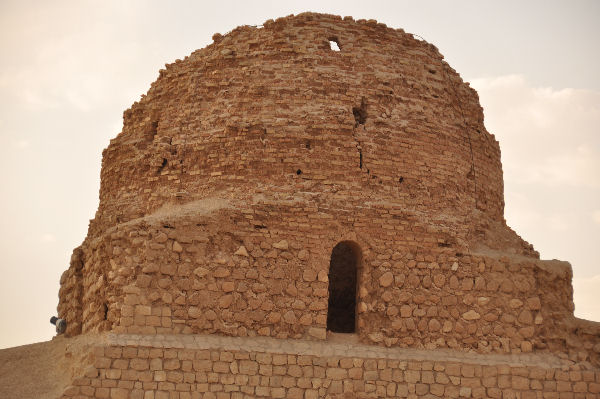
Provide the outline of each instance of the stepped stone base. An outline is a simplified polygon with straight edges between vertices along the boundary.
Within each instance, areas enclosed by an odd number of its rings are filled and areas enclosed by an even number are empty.
[[[432,398],[598,398],[600,391],[600,370],[590,370],[567,359],[549,354],[480,354],[438,349],[434,351],[378,347],[358,344],[352,335],[331,335],[327,341],[294,341],[260,337],[233,337],[194,335],[138,335],[109,333],[98,337],[90,365],[64,391],[62,398],[161,399],[224,398],[378,398],[387,397]]]

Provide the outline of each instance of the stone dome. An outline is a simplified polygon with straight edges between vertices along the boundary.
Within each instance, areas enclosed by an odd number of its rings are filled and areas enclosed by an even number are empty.
[[[303,200],[348,209],[370,201],[391,203],[411,212],[427,213],[428,217],[465,217],[478,209],[478,217],[503,221],[503,184],[498,141],[486,131],[477,95],[444,60],[435,47],[406,33],[372,21],[357,21],[327,15],[305,14],[266,22],[262,27],[241,26],[224,36],[214,35],[214,43],[164,68],[145,96],[124,113],[124,129],[104,153],[99,211],[93,226],[103,228],[147,215],[179,196],[185,203],[227,190],[239,199],[260,193],[268,196],[303,195]]]

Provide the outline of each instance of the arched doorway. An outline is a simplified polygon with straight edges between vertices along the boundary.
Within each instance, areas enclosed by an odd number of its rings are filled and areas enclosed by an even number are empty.
[[[348,241],[344,241],[339,243],[333,248],[331,256],[329,272],[329,295],[327,319],[327,330],[340,333],[352,333],[356,332],[356,301],[357,279],[357,270],[360,266],[360,250],[357,244]]]

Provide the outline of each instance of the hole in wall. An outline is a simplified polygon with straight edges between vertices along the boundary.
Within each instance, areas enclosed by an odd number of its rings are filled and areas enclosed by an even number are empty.
[[[106,320],[107,320],[108,310],[108,306],[105,302],[105,304],[103,304],[103,319]]]
[[[311,147],[311,143],[310,141],[306,141],[305,143],[305,147],[306,149],[310,149]]]
[[[168,162],[166,158],[163,158],[162,161],[161,166],[158,168],[157,173],[158,174],[160,174],[165,167],[166,167]]]
[[[150,126],[150,135],[153,140],[157,133],[158,123],[159,125],[158,119],[157,121],[153,121]]]
[[[266,229],[267,227],[267,226],[260,224],[254,225],[254,228],[257,229]]]
[[[330,49],[337,52],[341,51],[341,47],[338,39],[336,38],[338,37],[331,37],[327,40],[329,40]]]
[[[329,294],[327,320],[327,329],[333,332],[344,333],[354,333],[356,330],[356,302],[357,280],[357,270],[360,264],[360,248],[354,243],[345,241],[337,244],[332,251],[328,276],[329,278],[329,286],[328,290]]]
[[[472,165],[469,171],[466,175],[466,178],[471,180],[475,178],[474,168]]]
[[[401,183],[405,180],[404,179],[401,175],[401,177],[399,177],[398,182]]]
[[[353,107],[352,110],[355,120],[355,127],[358,127],[359,125],[363,125],[366,123],[367,117],[367,109],[366,98],[362,97],[360,106],[356,107]]]
[[[301,175],[302,174],[302,170],[300,169],[299,168],[296,172],[297,175]]]

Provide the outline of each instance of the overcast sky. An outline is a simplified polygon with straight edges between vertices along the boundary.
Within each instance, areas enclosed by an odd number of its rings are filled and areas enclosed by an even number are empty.
[[[332,1],[217,1],[24,1],[0,0],[0,193],[0,274],[0,321],[0,348],[47,340],[54,335],[48,318],[56,313],[60,275],[68,266],[71,251],[82,242],[97,206],[102,149],[121,131],[123,111],[147,91],[165,63],[169,63],[209,44],[214,32],[225,33],[239,25],[259,25],[267,19],[307,11],[319,11],[380,21],[419,35],[437,46],[453,68],[479,92],[487,128],[500,141],[505,179],[506,217],[508,224],[540,251],[542,258],[568,260],[574,269],[576,316],[600,321],[600,151],[600,23],[600,2],[596,1]]]

